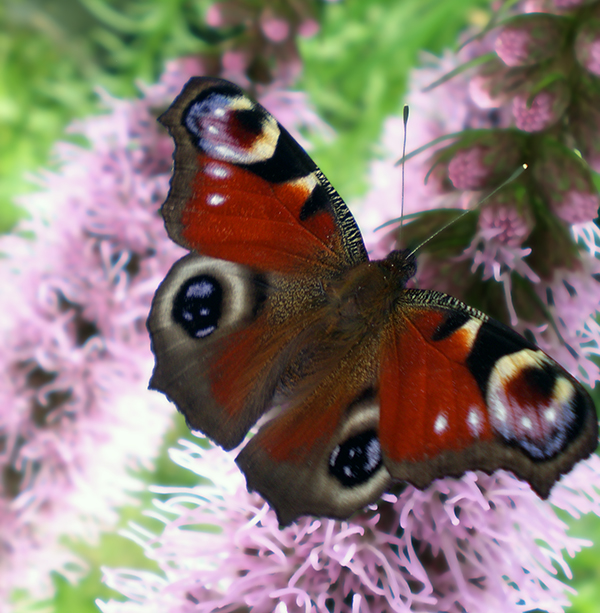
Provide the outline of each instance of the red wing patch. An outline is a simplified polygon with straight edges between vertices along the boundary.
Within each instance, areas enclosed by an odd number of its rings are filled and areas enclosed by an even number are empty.
[[[310,264],[314,261],[335,263],[342,246],[332,213],[322,210],[301,223],[301,211],[317,185],[314,175],[281,184],[272,184],[247,169],[224,162],[216,161],[200,153],[197,157],[198,172],[192,184],[192,195],[183,205],[180,212],[181,234],[189,248],[203,254],[266,270],[280,272],[295,272],[311,269]]]
[[[442,312],[422,310],[407,317],[399,314],[396,327],[390,329],[382,355],[380,389],[380,440],[385,457],[395,462],[418,462],[427,460],[448,450],[460,451],[477,441],[490,439],[492,435],[484,400],[476,381],[465,364],[476,330],[464,328],[435,343],[431,339],[445,317]]]

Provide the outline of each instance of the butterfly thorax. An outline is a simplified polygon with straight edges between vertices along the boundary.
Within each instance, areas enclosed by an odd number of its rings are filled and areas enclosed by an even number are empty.
[[[339,279],[331,284],[326,290],[330,306],[334,308],[343,327],[359,324],[364,329],[380,326],[386,315],[390,314],[405,290],[406,284],[416,271],[415,257],[406,251],[393,251],[383,260],[362,262],[348,271]]]

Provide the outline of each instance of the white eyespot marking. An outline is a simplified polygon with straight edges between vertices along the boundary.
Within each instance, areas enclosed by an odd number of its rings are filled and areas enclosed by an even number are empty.
[[[382,455],[380,443],[378,438],[373,438],[368,444],[366,450],[367,461],[365,464],[365,468],[368,473],[376,469],[381,461]]]
[[[207,129],[208,132],[213,135],[218,135],[220,131],[219,130],[215,125],[209,125]]]
[[[439,435],[443,433],[448,427],[448,421],[446,416],[441,412],[437,417],[434,426],[434,432]]]
[[[500,422],[504,424],[507,420],[508,415],[506,407],[502,404],[498,403],[495,403],[492,409],[492,413],[494,418]]]
[[[548,423],[555,423],[557,416],[556,408],[552,407],[552,408],[548,409],[543,412],[543,415],[545,419]]]
[[[533,424],[531,418],[525,416],[521,418],[521,425],[527,430],[531,430],[533,426]]]
[[[214,116],[219,118],[223,117],[226,113],[226,109],[225,109],[221,107],[215,107],[213,111]]]
[[[467,421],[467,425],[470,432],[473,437],[478,437],[481,433],[483,425],[483,421],[482,416],[480,410],[476,407],[471,407],[468,414]]]
[[[225,200],[225,197],[219,194],[212,194],[208,196],[207,201],[209,205],[214,206],[218,206],[222,204]]]
[[[221,179],[225,179],[229,177],[230,173],[229,169],[221,164],[215,163],[211,163],[206,165],[205,172],[209,175],[215,178]]]

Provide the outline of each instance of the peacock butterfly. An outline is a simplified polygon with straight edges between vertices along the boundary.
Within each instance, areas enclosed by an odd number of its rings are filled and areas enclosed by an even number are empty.
[[[597,448],[598,426],[594,404],[585,389],[556,362],[516,332],[443,292],[405,288],[416,269],[415,257],[404,251],[394,251],[381,261],[370,261],[355,221],[344,202],[305,151],[271,115],[230,82],[212,78],[192,78],[161,119],[176,141],[175,166],[170,192],[162,210],[169,237],[191,252],[174,265],[155,294],[148,322],[156,363],[150,387],[166,394],[184,414],[190,429],[201,431],[227,451],[239,445],[261,416],[272,414],[236,457],[250,489],[258,491],[274,508],[282,526],[305,514],[343,518],[378,499],[394,482],[403,481],[423,489],[437,478],[462,475],[465,471],[507,469],[528,483],[544,499],[557,479]]]

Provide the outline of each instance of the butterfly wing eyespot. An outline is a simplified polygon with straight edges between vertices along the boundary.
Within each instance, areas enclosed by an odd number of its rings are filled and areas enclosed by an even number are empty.
[[[375,395],[359,394],[353,401],[340,383],[323,387],[305,401],[289,408],[281,415],[265,425],[249,442],[240,453],[236,461],[246,476],[249,489],[258,491],[275,510],[281,526],[288,525],[300,516],[307,514],[345,519],[358,510],[376,501],[393,483],[383,461],[378,433],[379,406]],[[323,404],[327,402],[327,410],[323,411]]]
[[[424,488],[437,478],[462,475],[466,470],[511,470],[545,498],[557,479],[596,448],[599,428],[594,406],[586,390],[551,358],[515,332],[449,296],[433,291],[405,289],[406,281],[415,273],[415,258],[397,250],[380,262],[369,262],[356,222],[335,190],[307,154],[266,110],[246,96],[236,85],[214,78],[191,79],[161,120],[176,140],[175,168],[168,199],[161,209],[170,238],[192,252],[175,264],[155,294],[148,322],[156,364],[150,385],[173,400],[193,430],[199,430],[227,450],[238,446],[261,416],[271,415],[236,457],[249,485],[271,504],[283,526],[306,514],[344,518],[375,501],[398,480]]]
[[[160,286],[154,298],[148,321],[148,326],[156,361],[150,387],[165,393],[184,414],[191,429],[202,431],[226,449],[231,449],[239,444],[249,429],[265,409],[252,402],[245,390],[241,389],[242,381],[230,371],[235,371],[228,348],[232,336],[245,330],[246,338],[238,341],[240,345],[256,342],[266,334],[263,308],[268,290],[268,282],[249,268],[234,263],[190,254],[176,263]],[[210,374],[217,362],[232,379],[227,385],[238,383],[239,396],[235,399],[218,395],[220,379]],[[258,370],[247,358],[246,369],[258,376]],[[240,358],[239,364],[244,367],[244,361]]]

